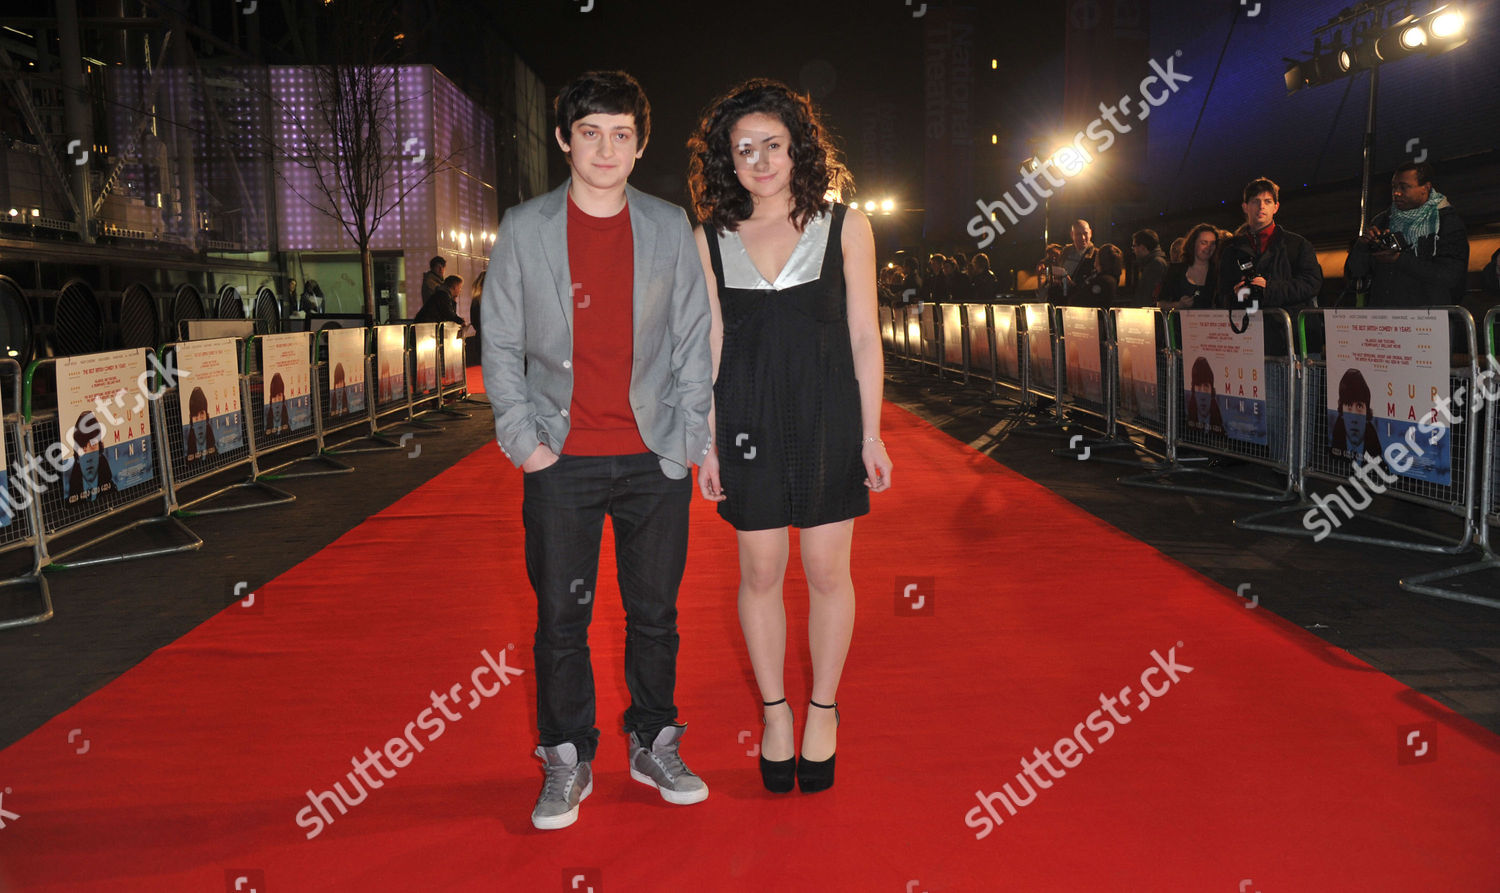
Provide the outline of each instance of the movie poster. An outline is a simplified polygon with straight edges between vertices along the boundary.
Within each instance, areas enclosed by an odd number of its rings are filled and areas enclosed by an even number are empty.
[[[1050,328],[1050,304],[1022,304],[1026,315],[1029,350],[1030,387],[1051,391],[1056,388],[1056,378]]]
[[[269,436],[308,429],[312,423],[308,332],[291,332],[260,337],[264,394],[264,430]]]
[[[1156,314],[1150,308],[1136,308],[1115,310],[1117,353],[1120,371],[1118,402],[1122,413],[1141,419],[1163,422],[1158,400]]]
[[[243,438],[240,393],[235,338],[180,343],[176,349],[176,364],[181,376],[178,389],[185,460],[190,462],[243,447]]]
[[[404,365],[405,325],[387,325],[377,327],[378,405],[405,399],[406,378]]]
[[[443,383],[445,387],[461,383],[465,377],[464,340],[462,336],[462,328],[455,325],[444,325],[443,360]]]
[[[994,330],[994,341],[996,353],[996,368],[998,376],[1016,382],[1020,381],[1020,368],[1019,351],[1016,327],[1016,307],[1011,305],[995,305],[992,309],[992,322]]]
[[[1262,316],[1256,312],[1245,315],[1247,322],[1244,332],[1235,332],[1229,322],[1229,314],[1219,310],[1190,310],[1181,312],[1182,326],[1184,388],[1184,417],[1187,428],[1264,446],[1268,445],[1267,410]]]
[[[416,353],[416,377],[413,386],[414,391],[421,393],[429,393],[437,387],[436,378],[437,348],[437,324],[427,323],[412,326]]]
[[[1103,405],[1102,368],[1097,309],[1085,307],[1062,307],[1062,318],[1065,349],[1067,394]]]
[[[1365,309],[1361,310],[1329,310],[1326,316],[1329,450],[1333,456],[1352,461],[1364,456],[1383,460],[1382,464],[1397,475],[1443,485],[1451,484],[1451,431],[1447,418],[1438,412],[1438,401],[1451,397],[1448,373],[1450,346],[1447,314],[1438,311]]]
[[[352,328],[324,329],[327,333],[329,373],[329,404],[331,417],[361,412],[365,410],[366,365],[365,348],[366,328]]]
[[[147,369],[145,348],[58,358],[56,362],[59,426],[66,458],[61,473],[64,497],[69,504],[92,501],[113,491],[122,491],[154,479],[149,405],[161,384],[153,384]],[[183,378],[177,384],[187,384],[189,379]]]

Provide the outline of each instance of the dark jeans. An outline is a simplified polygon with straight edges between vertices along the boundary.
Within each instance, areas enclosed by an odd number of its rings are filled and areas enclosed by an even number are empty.
[[[599,735],[595,722],[595,689],[587,636],[594,602],[604,516],[612,518],[620,594],[626,615],[625,679],[632,701],[624,716],[625,730],[648,740],[677,718],[674,696],[678,645],[676,599],[686,560],[691,477],[673,481],[664,475],[653,453],[620,456],[561,456],[556,464],[524,476],[523,515],[527,572],[538,601],[538,626],[534,643],[540,743],[547,748],[573,742],[582,761],[593,760]]]

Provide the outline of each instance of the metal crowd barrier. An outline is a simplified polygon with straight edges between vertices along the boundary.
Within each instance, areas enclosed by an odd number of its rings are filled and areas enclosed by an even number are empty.
[[[1114,362],[1110,373],[1116,384],[1111,408],[1117,428],[1142,435],[1147,443],[1132,443],[1133,448],[1171,462],[1175,459],[1175,444],[1170,432],[1175,431],[1175,413],[1177,404],[1171,397],[1180,387],[1175,378],[1176,369],[1168,333],[1170,320],[1159,308],[1115,308],[1109,313],[1110,337],[1114,347]],[[1135,337],[1146,327],[1138,324],[1126,326],[1127,315],[1150,315],[1150,342],[1141,341],[1146,351],[1132,349]],[[1154,372],[1154,386],[1137,374],[1140,363],[1146,363]],[[1152,439],[1162,444],[1161,450],[1151,449],[1148,445]],[[1124,333],[1132,333],[1128,343]]]
[[[1495,401],[1500,391],[1500,354],[1496,347],[1500,337],[1500,308],[1493,308],[1486,314],[1483,325],[1487,346],[1484,369],[1475,381],[1484,380],[1473,390],[1485,400],[1481,420],[1484,430],[1479,500],[1479,519],[1476,540],[1482,555],[1482,560],[1452,568],[1401,579],[1400,587],[1412,592],[1500,609],[1500,599],[1487,597],[1437,584],[1456,580],[1500,568],[1500,557],[1495,553],[1491,527],[1500,527],[1500,408]]]
[[[424,420],[438,418],[461,419],[470,415],[445,406],[444,394],[446,369],[442,337],[442,324],[432,323],[410,325],[410,359],[407,370],[413,420]]]
[[[1362,520],[1427,538],[1423,541],[1353,534],[1338,526],[1324,534],[1327,538],[1428,552],[1455,554],[1469,549],[1478,521],[1474,481],[1477,470],[1479,424],[1467,412],[1450,427],[1450,483],[1446,485],[1397,475],[1395,483],[1386,483],[1384,494],[1366,494],[1370,498],[1381,495],[1451,513],[1463,519],[1463,532],[1455,542],[1424,528],[1374,516],[1361,516]],[[1327,405],[1328,387],[1326,358],[1307,353],[1304,337],[1302,364],[1301,460],[1295,482],[1299,503],[1237,520],[1236,525],[1248,529],[1310,537],[1316,535],[1307,523],[1295,525],[1276,523],[1272,520],[1288,513],[1311,514],[1314,504],[1306,483],[1313,479],[1346,486],[1352,481],[1348,461],[1332,456]],[[1435,307],[1453,323],[1458,323],[1467,340],[1467,365],[1450,367],[1448,379],[1449,394],[1462,387],[1470,396],[1478,375],[1476,339],[1473,319],[1459,307]],[[1330,312],[1311,308],[1300,313],[1303,320]],[[1372,311],[1347,310],[1336,313],[1363,313]],[[1340,518],[1340,524],[1354,520]]]
[[[374,360],[370,348],[372,333],[368,327],[346,328],[324,327],[315,333],[315,356],[317,361],[316,394],[320,395],[318,406],[321,422],[318,426],[318,450],[325,455],[392,450],[400,448],[400,444],[377,430],[374,411],[375,395],[371,384],[374,378],[372,367]],[[336,363],[329,344],[333,333],[346,333],[357,332],[360,346],[357,365],[347,369]],[[366,433],[330,446],[328,440],[329,435],[342,433],[362,427]],[[371,446],[353,446],[363,440],[373,441]],[[360,401],[359,408],[352,407],[356,399]]]
[[[882,343],[886,352],[892,354],[897,353],[896,338],[896,315],[894,306],[881,304],[879,308],[879,320]]]
[[[920,365],[933,367],[940,375],[942,360],[941,324],[938,304],[931,302],[925,302],[918,305],[919,340],[919,353],[914,357]]]
[[[1100,438],[1071,437],[1067,447],[1053,452],[1078,458],[1091,453],[1074,454],[1080,445],[1091,448],[1126,445],[1116,438],[1113,405],[1115,385],[1113,381],[1114,349],[1107,311],[1098,308],[1062,306],[1054,308],[1053,320],[1058,324],[1054,340],[1058,370],[1056,391],[1059,409],[1069,422],[1101,434]],[[1097,364],[1099,377],[1097,393],[1092,393],[1089,360]],[[1093,419],[1097,424],[1086,424],[1087,419]]]
[[[323,427],[323,407],[317,366],[312,361],[312,335],[304,331],[264,336],[255,336],[246,342],[244,362],[247,373],[242,401],[254,430],[253,447],[259,469],[258,480],[272,480],[351,473],[355,468],[321,451],[321,435]],[[278,375],[266,382],[261,350],[269,338],[301,340],[300,352],[308,369],[309,425],[301,430],[293,429],[288,415],[278,420],[272,418],[273,395],[284,392],[285,384],[277,381]],[[311,444],[312,452],[308,455],[294,456],[270,465],[259,465],[260,461],[271,455],[301,444]],[[284,470],[310,461],[322,464],[322,469],[292,471]]]
[[[149,448],[155,468],[151,479],[123,490],[116,487],[86,495],[70,491],[66,496],[62,486],[49,486],[39,494],[41,520],[38,566],[43,570],[73,568],[193,550],[201,547],[203,541],[175,515],[169,482],[170,468],[160,441],[167,431],[161,407],[161,382],[153,380],[150,393],[139,392],[128,399],[148,401],[153,437]],[[67,420],[65,430],[57,409],[33,412],[37,373],[50,374],[55,382],[57,358],[34,360],[26,370],[24,381],[24,418],[31,428],[31,456],[61,456],[69,450],[61,441],[66,431],[74,430],[77,420]],[[165,525],[188,540],[180,544],[72,561],[63,560],[130,530],[153,525]],[[57,539],[159,499],[162,513],[138,520],[52,555],[49,546]],[[156,356],[150,349],[137,349],[142,358],[142,382],[151,371],[146,364]],[[79,465],[76,460],[68,463],[68,470],[59,472],[70,475]],[[49,445],[41,452],[35,449],[40,443]]]
[[[1058,342],[1055,308],[1047,303],[1019,304],[1018,315],[1023,322],[1022,341],[1026,367],[1024,386],[1028,395],[1037,399],[1051,401],[1052,421],[1038,422],[1035,427],[1046,429],[1065,428],[1066,420],[1063,414],[1061,389],[1064,376],[1063,355]]]
[[[1021,409],[1028,410],[1033,403],[1028,385],[1029,367],[1029,353],[1027,349],[1026,328],[1021,318],[1024,314],[1016,304],[988,304],[994,376],[995,394],[1002,387],[1014,392],[1013,397]]]
[[[370,381],[374,382],[372,413],[372,436],[389,436],[394,429],[405,426],[431,431],[442,430],[438,426],[416,419],[413,410],[413,381],[408,371],[413,364],[413,354],[411,325],[397,323],[376,326],[372,332],[373,350]],[[382,350],[382,339],[401,345],[398,351]],[[398,415],[402,417],[394,419],[389,418]]]
[[[441,323],[439,329],[440,367],[442,371],[442,393],[443,407],[455,415],[468,416],[450,408],[455,404],[460,403],[471,405],[489,406],[488,401],[473,397],[469,394],[465,349],[464,326],[452,323]]]
[[[937,320],[937,336],[940,340],[938,375],[941,379],[946,371],[952,371],[967,382],[967,355],[968,351],[963,314],[963,305],[952,303],[941,303],[936,306],[935,316]]]
[[[21,367],[14,359],[0,359],[0,380],[9,379],[10,385],[5,396],[3,420],[6,460],[12,457],[13,467],[27,471],[24,475],[8,473],[0,461],[0,471],[5,477],[2,512],[7,521],[0,529],[0,554],[28,547],[31,553],[28,571],[0,581],[0,589],[34,585],[39,589],[42,609],[35,613],[0,620],[0,629],[40,623],[50,619],[54,612],[48,582],[41,572],[40,531],[41,527],[40,502],[30,482],[33,450],[30,440],[30,429],[21,411]]]
[[[1172,336],[1171,351],[1170,433],[1168,461],[1158,468],[1119,480],[1123,484],[1218,496],[1280,502],[1297,498],[1298,478],[1295,450],[1298,366],[1292,357],[1291,320],[1287,311],[1277,308],[1260,309],[1266,392],[1267,443],[1263,445],[1193,424],[1185,407],[1185,394],[1194,381],[1184,368],[1181,332],[1182,312],[1172,310],[1167,331]],[[1190,459],[1182,455],[1183,449],[1269,468],[1276,472],[1282,484],[1273,486],[1203,464],[1195,457]],[[1180,475],[1202,476],[1232,484],[1234,488],[1187,484],[1173,479]],[[1194,314],[1219,314],[1226,329],[1231,327],[1234,314],[1247,321],[1250,317],[1239,311],[1185,311]],[[1283,345],[1284,354],[1275,349]]]
[[[900,327],[897,333],[900,356],[909,362],[919,362],[921,350],[921,334],[920,307],[915,304],[906,304],[897,310],[897,317]]]
[[[206,430],[215,438],[211,454],[199,442],[196,454],[188,453],[187,433],[180,422],[184,386],[188,389],[190,411],[200,392],[190,375],[179,379],[177,384],[165,389],[157,400],[164,423],[161,435],[169,448],[164,451],[170,459],[170,474],[167,481],[170,503],[176,507],[175,516],[182,517],[230,512],[285,503],[295,500],[295,496],[260,480],[253,426],[248,420],[257,413],[251,411],[245,370],[243,342],[238,339],[219,339],[227,343],[235,363],[234,387],[240,396],[239,418],[231,421],[231,433],[237,435],[238,444],[225,448],[218,434],[213,432],[213,415],[208,416]],[[220,473],[246,465],[250,468],[247,480],[226,485],[187,502],[179,502],[179,495],[182,489]],[[203,503],[229,492],[253,489],[266,494],[268,498],[226,506],[200,507]],[[169,368],[178,369],[179,348],[184,341],[166,345]],[[204,411],[208,412],[208,397],[204,395]]]

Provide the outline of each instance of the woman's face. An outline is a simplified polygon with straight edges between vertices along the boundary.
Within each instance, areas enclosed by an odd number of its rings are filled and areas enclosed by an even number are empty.
[[[752,113],[741,118],[731,127],[730,140],[736,174],[741,185],[757,199],[769,198],[789,191],[793,165],[790,155],[790,137],[788,129],[779,118],[762,113]]]
[[[1217,246],[1217,237],[1212,231],[1199,232],[1194,244],[1194,255],[1198,263],[1208,263],[1212,258]]]

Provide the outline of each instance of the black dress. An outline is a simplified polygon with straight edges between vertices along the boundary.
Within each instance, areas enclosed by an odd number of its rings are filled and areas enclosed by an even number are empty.
[[[718,513],[739,530],[810,527],[854,518],[869,512],[869,493],[863,482],[861,405],[851,349],[840,237],[846,206],[834,204],[818,278],[782,288],[730,288],[726,282],[723,250],[744,251],[736,234],[707,234],[724,327],[718,376],[715,382],[716,441],[725,500],[718,504]],[[805,248],[800,241],[788,268]],[[801,238],[813,236],[812,222]]]

